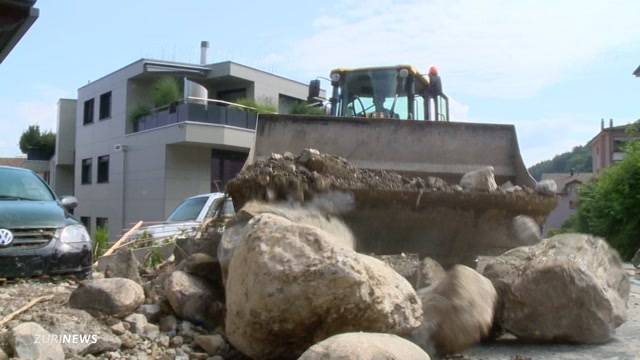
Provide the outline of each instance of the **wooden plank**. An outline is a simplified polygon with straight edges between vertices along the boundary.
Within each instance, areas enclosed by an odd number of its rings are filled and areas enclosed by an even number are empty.
[[[102,256],[107,256],[111,255],[114,251],[118,249],[122,243],[124,243],[128,238],[130,236],[136,231],[143,225],[143,221],[139,221],[135,226],[128,231],[105,252]]]

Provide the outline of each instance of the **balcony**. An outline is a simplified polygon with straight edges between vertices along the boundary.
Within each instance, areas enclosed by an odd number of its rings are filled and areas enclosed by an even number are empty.
[[[222,125],[254,130],[256,129],[257,112],[252,108],[241,105],[219,100],[194,98],[190,97],[173,104],[154,109],[148,114],[138,117],[132,124],[132,132],[138,132],[157,128],[179,123],[188,122]]]

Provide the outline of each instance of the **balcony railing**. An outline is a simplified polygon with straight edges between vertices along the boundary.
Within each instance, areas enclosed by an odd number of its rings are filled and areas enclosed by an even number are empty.
[[[189,97],[173,104],[154,109],[147,115],[142,116],[133,123],[133,132],[148,130],[168,125],[187,121],[203,123],[224,125],[250,129],[256,129],[257,112],[253,108],[233,103],[220,100]]]

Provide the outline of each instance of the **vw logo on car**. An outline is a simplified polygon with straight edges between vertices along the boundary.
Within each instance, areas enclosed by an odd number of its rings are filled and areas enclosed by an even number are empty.
[[[13,240],[13,233],[10,231],[6,229],[0,229],[0,247],[5,247],[11,244]]]

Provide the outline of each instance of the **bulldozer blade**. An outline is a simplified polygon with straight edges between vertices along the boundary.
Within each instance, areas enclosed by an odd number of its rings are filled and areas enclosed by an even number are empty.
[[[441,177],[450,183],[457,183],[465,173],[486,166],[493,166],[498,184],[509,181],[515,185],[534,187],[535,181],[528,172],[521,157],[514,126],[510,125],[381,119],[263,114],[258,118],[255,143],[249,162],[269,157],[273,153],[283,153],[287,151],[297,153],[306,148],[313,148],[323,152],[344,157],[357,167],[395,171],[405,175]]]

